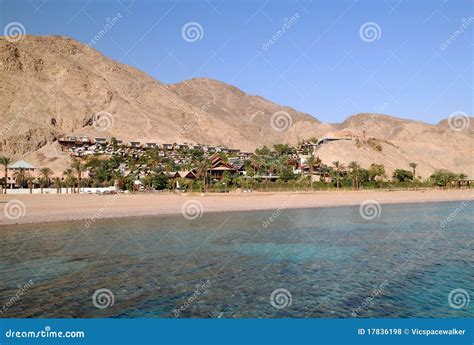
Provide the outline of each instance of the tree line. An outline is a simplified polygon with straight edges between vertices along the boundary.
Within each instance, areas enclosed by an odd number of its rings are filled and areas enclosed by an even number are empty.
[[[447,187],[453,181],[466,178],[466,174],[458,174],[445,170],[437,170],[427,179],[422,179],[416,175],[417,162],[408,163],[410,169],[400,168],[395,170],[391,176],[387,176],[385,165],[374,163],[367,168],[362,168],[358,162],[354,161],[346,165],[337,160],[328,165],[324,164],[319,157],[310,154],[303,164],[303,171],[294,173],[300,168],[300,162],[295,148],[285,144],[277,144],[271,149],[265,146],[257,149],[251,157],[242,162],[245,174],[232,174],[228,171],[224,172],[220,180],[211,179],[209,172],[212,164],[202,151],[183,148],[177,150],[177,157],[184,159],[185,163],[177,164],[173,158],[163,156],[159,148],[147,151],[142,156],[124,156],[116,154],[109,157],[91,155],[84,159],[72,159],[70,166],[61,173],[61,177],[56,176],[51,168],[45,167],[40,168],[37,178],[25,169],[16,169],[12,175],[17,186],[31,190],[37,186],[41,189],[55,187],[60,194],[64,188],[66,193],[77,193],[81,187],[101,187],[116,186],[120,189],[134,191],[134,181],[141,176],[141,186],[146,190],[171,190],[179,186],[182,190],[205,191],[225,191],[235,188],[244,188],[248,189],[286,185],[289,188],[350,188],[354,189],[421,186],[430,187],[434,186]],[[4,169],[4,176],[0,181],[5,193],[8,177],[8,167],[12,162],[10,157],[2,156],[0,162]],[[170,173],[179,170],[194,171],[197,179],[171,178]],[[224,153],[219,153],[223,162],[229,162],[229,157]],[[128,174],[124,175],[120,167],[126,167]],[[83,177],[86,170],[88,177]]]

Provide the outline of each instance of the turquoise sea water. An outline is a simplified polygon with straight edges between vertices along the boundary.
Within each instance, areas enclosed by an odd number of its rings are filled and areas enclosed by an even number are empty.
[[[83,221],[50,224],[9,226],[0,227],[0,317],[296,317],[474,317],[474,231],[473,226],[474,204],[468,203],[460,208],[460,202],[420,204],[382,205],[380,216],[370,221],[362,218],[358,207],[282,210],[272,218],[273,211],[206,213],[192,221],[180,216],[130,218],[95,221],[88,229]],[[93,293],[99,289],[108,289],[113,295],[113,306],[107,298],[99,302],[109,307],[101,309],[93,305]],[[457,214],[442,226],[442,222],[453,212]],[[30,279],[34,284],[20,290]]]

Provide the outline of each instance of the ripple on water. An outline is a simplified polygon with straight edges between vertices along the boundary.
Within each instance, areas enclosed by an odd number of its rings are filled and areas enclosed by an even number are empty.
[[[239,212],[206,214],[194,221],[174,216],[95,221],[89,229],[81,222],[32,225],[4,226],[0,234],[0,304],[6,304],[18,291],[18,286],[31,280],[35,283],[11,305],[3,317],[296,317],[353,317],[354,313],[359,317],[474,317],[472,304],[461,309],[450,308],[448,301],[450,290],[461,288],[468,290],[472,296],[473,271],[472,222],[473,206],[469,205],[441,230],[440,223],[458,206],[457,202],[436,204],[384,205],[380,217],[373,221],[362,220],[357,207],[284,210],[265,227],[261,224],[273,216],[271,211]],[[102,288],[111,290],[115,298],[113,306],[103,309],[96,309],[91,301],[95,290]],[[279,310],[273,306],[269,298],[276,289],[287,289],[292,302]]]

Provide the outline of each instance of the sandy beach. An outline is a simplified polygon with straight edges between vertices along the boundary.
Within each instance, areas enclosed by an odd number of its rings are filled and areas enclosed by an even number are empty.
[[[264,210],[284,208],[310,208],[355,205],[359,205],[367,200],[374,200],[380,204],[434,202],[472,200],[474,194],[472,190],[421,190],[419,191],[348,191],[310,192],[248,193],[210,194],[176,194],[96,195],[71,194],[49,195],[0,195],[0,201],[3,211],[1,215],[1,225],[51,222],[60,221],[110,218],[175,214],[181,214],[187,207],[203,214],[211,212],[255,210]]]

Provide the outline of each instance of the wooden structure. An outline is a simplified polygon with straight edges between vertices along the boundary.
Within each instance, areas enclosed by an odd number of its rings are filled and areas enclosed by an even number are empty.
[[[453,187],[458,188],[471,188],[472,185],[474,185],[474,177],[465,177],[463,178],[459,178],[454,180],[449,184]]]
[[[212,178],[218,180],[222,179],[224,172],[227,171],[232,174],[235,174],[237,171],[235,167],[231,164],[227,162],[224,162],[220,156],[219,155],[215,155],[210,158],[211,166],[208,170],[210,178]]]

